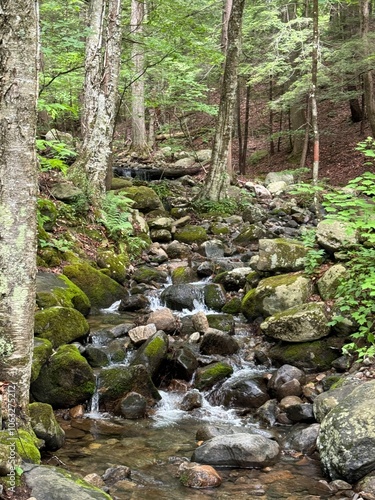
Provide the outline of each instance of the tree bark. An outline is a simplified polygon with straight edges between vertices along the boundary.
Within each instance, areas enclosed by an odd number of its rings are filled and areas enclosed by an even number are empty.
[[[143,34],[143,24],[145,16],[145,1],[132,0],[131,5],[131,33],[134,39],[133,41],[131,54],[134,76],[131,86],[132,102],[132,114],[131,118],[132,126],[132,144],[131,149],[141,157],[149,154],[149,147],[147,141],[145,117],[145,97],[144,74],[144,66],[145,54],[141,38]]]
[[[89,16],[89,33],[86,43],[84,98],[82,120],[83,141],[79,157],[71,170],[71,177],[83,188],[93,205],[98,205],[110,184],[112,164],[112,142],[115,124],[117,93],[121,51],[121,0],[91,0]]]
[[[0,33],[1,37],[0,54],[0,70],[2,77],[0,81],[0,298],[0,381],[6,382],[15,400],[9,401],[9,408],[16,411],[21,420],[28,416],[29,390],[32,358],[35,299],[36,257],[36,208],[37,186],[37,165],[35,147],[36,121],[38,38],[38,20],[37,3],[33,0],[17,0],[17,2],[1,2]]]
[[[313,158],[313,170],[312,175],[314,184],[317,184],[319,173],[319,152],[320,154],[319,139],[318,112],[316,95],[317,89],[318,61],[319,35],[319,11],[318,0],[313,0],[313,48],[312,53],[311,94],[310,96],[311,100],[311,111],[313,135],[314,139]]]
[[[241,32],[244,4],[246,0],[233,0],[233,4],[228,26],[228,44],[225,61],[223,82],[221,92],[217,122],[213,147],[211,167],[202,190],[199,196],[202,199],[209,199],[213,201],[219,201],[227,196],[227,190],[229,186],[230,178],[227,171],[228,152],[233,126],[233,120],[238,78],[237,75],[240,50]]]
[[[369,70],[365,72],[363,76],[364,94],[367,117],[370,125],[372,136],[375,137],[375,101],[374,94],[373,71],[369,69]],[[370,3],[369,0],[361,0],[360,3],[361,27],[361,34],[363,42],[364,54],[367,59],[370,55],[370,50],[368,37],[369,31],[369,7]]]

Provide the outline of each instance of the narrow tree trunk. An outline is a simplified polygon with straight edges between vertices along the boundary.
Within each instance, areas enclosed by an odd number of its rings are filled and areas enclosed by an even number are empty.
[[[371,130],[372,136],[375,137],[375,101],[374,94],[373,71],[370,69],[364,73],[363,78],[365,102],[367,115]],[[361,33],[364,49],[364,53],[366,58],[370,56],[370,50],[368,37],[369,29],[369,0],[361,0],[360,3],[361,25]]]
[[[134,39],[132,46],[131,56],[134,75],[131,86],[132,102],[132,114],[131,118],[132,124],[132,150],[141,157],[149,154],[149,148],[147,143],[145,117],[145,99],[144,74],[144,66],[145,54],[141,38],[143,34],[143,24],[145,16],[145,1],[132,0],[131,5],[131,33]]]
[[[217,201],[226,197],[230,179],[227,171],[228,149],[230,142],[233,125],[233,117],[236,95],[238,77],[237,74],[239,59],[241,31],[243,12],[245,0],[233,0],[233,4],[228,26],[228,45],[224,68],[224,75],[221,93],[213,150],[211,167],[204,186],[200,194],[200,198],[205,198],[213,201]]]
[[[273,122],[274,114],[271,106],[269,113],[269,125],[270,145],[270,154],[274,156],[275,150],[275,146],[273,136]],[[272,104],[273,98],[273,80],[271,76],[269,79],[269,102],[271,102]]]
[[[318,4],[319,0],[313,0],[313,40],[312,63],[312,73],[311,108],[312,124],[314,141],[313,156],[313,181],[315,185],[318,181],[319,171],[319,156],[320,152],[319,141],[318,114],[316,94],[317,90],[318,59],[319,37],[319,8]]]
[[[35,300],[36,254],[36,207],[37,185],[37,164],[35,151],[37,82],[38,15],[36,2],[32,0],[17,0],[17,2],[1,2],[0,33],[1,37],[0,54],[0,71],[2,76],[0,83],[0,281],[0,381],[9,383],[8,389],[14,398],[9,401],[9,407],[22,419],[28,416],[29,391],[33,342],[33,332]]]
[[[240,173],[245,175],[246,171],[246,164],[249,133],[250,108],[250,87],[251,86],[247,85],[246,90],[245,116],[245,121],[243,137],[243,146],[240,152]]]

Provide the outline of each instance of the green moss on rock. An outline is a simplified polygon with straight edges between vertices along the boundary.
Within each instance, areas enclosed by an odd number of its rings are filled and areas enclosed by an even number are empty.
[[[146,266],[141,266],[137,268],[132,277],[138,283],[149,283],[153,282],[162,283],[166,282],[168,275],[163,271],[158,270],[154,268]]]
[[[147,213],[153,210],[159,209],[163,210],[163,205],[160,199],[153,189],[145,186],[132,186],[122,190],[128,197],[134,201],[133,207],[131,208],[137,209],[142,212]]]
[[[95,377],[92,369],[85,358],[79,352],[76,346],[70,345],[63,345],[58,348],[47,364],[43,366],[38,377],[31,385],[31,392],[35,400],[41,402],[48,403],[54,408],[68,408],[87,401],[93,395],[95,388]]]
[[[30,420],[32,428],[38,438],[43,440],[45,444],[44,446],[47,450],[54,451],[62,447],[65,440],[65,433],[56,420],[52,407],[48,404],[44,403],[33,403],[29,405]]]
[[[17,431],[7,430],[0,431],[0,444],[8,446],[15,446],[16,460],[17,462],[18,457],[27,462],[31,462],[36,464],[40,464],[41,456],[38,448],[39,444],[39,440],[32,431],[28,431],[19,427]]]
[[[240,298],[238,297],[234,297],[231,299],[223,306],[222,311],[224,313],[235,315],[239,314],[241,311],[242,303]]]
[[[190,244],[195,243],[200,244],[208,239],[207,233],[204,227],[191,225],[186,225],[176,231],[175,236],[175,240],[179,241],[183,243]]]
[[[216,362],[205,367],[199,368],[196,373],[195,387],[200,390],[204,390],[208,389],[212,387],[218,382],[230,376],[233,372],[233,368],[228,364],[224,362]]]
[[[53,348],[56,348],[61,345],[70,343],[77,339],[81,338],[88,334],[89,330],[89,325],[87,321],[81,313],[75,309],[57,306],[59,307],[52,307],[41,311],[37,311],[35,315],[34,330],[35,336],[47,339],[52,343]]]
[[[42,367],[47,361],[52,354],[53,350],[51,342],[49,340],[41,338],[35,338],[34,341],[33,355],[32,359],[31,378],[31,383],[35,381],[39,375],[40,371]]]
[[[189,283],[197,280],[197,275],[195,271],[190,267],[186,266],[181,266],[174,269],[173,269],[171,277],[172,277],[172,283],[175,284]]]
[[[123,253],[121,254],[117,254],[112,250],[107,250],[105,251],[100,251],[98,254],[97,263],[99,267],[102,271],[105,270],[107,275],[114,280],[121,284],[125,283],[127,276],[127,269],[129,265],[129,256]]]
[[[57,219],[57,210],[55,204],[51,200],[44,198],[39,198],[37,202],[38,210],[43,219],[43,229],[46,231],[52,231]]]
[[[125,296],[125,290],[119,283],[95,269],[87,263],[82,263],[65,266],[63,273],[85,293],[89,299],[92,307],[98,309],[108,307]]]
[[[37,305],[42,309],[55,306],[71,307],[76,309],[85,316],[89,315],[91,304],[86,294],[66,276],[48,272],[38,272],[37,279],[37,290],[36,297]]]

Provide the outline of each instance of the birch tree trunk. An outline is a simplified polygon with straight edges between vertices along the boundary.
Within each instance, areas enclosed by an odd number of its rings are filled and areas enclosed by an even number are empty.
[[[112,144],[115,122],[117,99],[118,95],[117,90],[119,74],[121,53],[121,0],[91,0],[89,14],[89,34],[86,41],[84,94],[83,109],[81,127],[82,125],[83,141],[79,157],[72,168],[72,178],[84,189],[92,204],[98,204],[110,185],[112,169]]]
[[[144,66],[145,54],[141,38],[143,33],[143,24],[146,13],[145,10],[145,1],[132,0],[131,5],[131,33],[135,39],[133,42],[131,55],[134,75],[131,87],[132,101],[132,115],[131,119],[132,127],[132,144],[131,149],[141,157],[149,154],[149,148],[147,142],[145,118],[145,99],[144,76]]]
[[[29,391],[33,342],[34,311],[35,306],[37,165],[35,149],[36,121],[38,38],[38,19],[37,2],[33,0],[18,0],[14,2],[1,2],[0,11],[0,72],[2,77],[0,81],[0,381],[9,383],[9,391],[15,396],[16,416],[22,419],[28,415]]]
[[[235,105],[238,77],[237,73],[239,60],[243,12],[245,0],[233,0],[232,9],[228,25],[228,44],[224,67],[224,73],[217,122],[213,147],[211,167],[202,190],[199,196],[200,199],[208,199],[214,201],[218,201],[226,197],[230,181],[227,169],[228,153],[233,126],[234,109]]]

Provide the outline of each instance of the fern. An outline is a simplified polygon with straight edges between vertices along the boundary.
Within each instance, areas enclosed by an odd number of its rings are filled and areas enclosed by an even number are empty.
[[[130,216],[130,212],[133,201],[121,193],[116,194],[114,191],[109,191],[103,201],[102,206],[100,220],[107,230],[110,236],[117,241],[126,238],[133,233],[133,226],[129,220]]]

